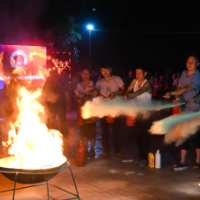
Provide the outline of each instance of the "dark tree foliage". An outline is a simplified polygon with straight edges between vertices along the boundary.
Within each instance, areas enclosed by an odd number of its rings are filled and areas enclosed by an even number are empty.
[[[79,51],[76,45],[78,42],[78,41],[82,39],[82,37],[78,31],[77,32],[78,25],[75,21],[74,17],[72,16],[67,16],[65,22],[64,20],[64,24],[62,25],[60,38],[61,44],[62,46],[67,48],[72,49],[73,53],[73,57],[75,62],[78,62],[79,55]]]

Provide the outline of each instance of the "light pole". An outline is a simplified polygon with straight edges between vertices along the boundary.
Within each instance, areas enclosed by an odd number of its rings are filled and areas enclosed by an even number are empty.
[[[87,25],[87,29],[89,30],[89,70],[91,70],[91,32],[94,28],[93,25]]]

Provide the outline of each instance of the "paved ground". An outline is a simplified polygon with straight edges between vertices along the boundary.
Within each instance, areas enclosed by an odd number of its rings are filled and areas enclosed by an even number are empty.
[[[111,157],[108,159],[88,159],[86,167],[78,168],[75,164],[75,154],[74,152],[76,144],[79,139],[79,130],[76,124],[76,113],[68,114],[68,123],[70,135],[71,152],[68,157],[69,162],[74,174],[81,200],[126,200],[130,199],[135,200],[200,200],[200,188],[198,185],[200,182],[200,170],[195,171],[191,169],[179,172],[174,172],[171,170],[171,166],[179,156],[178,150],[174,148],[174,144],[168,145],[169,146],[162,144],[163,137],[152,136],[151,151],[155,152],[157,148],[161,149],[163,169],[151,169],[147,167],[140,168],[131,163],[123,163],[121,159],[113,157],[114,154],[112,140],[112,133],[110,139],[111,143],[110,147]],[[137,150],[134,143],[134,127],[126,127],[124,121],[122,121],[122,136],[123,152],[127,154],[127,159],[137,157]],[[39,186],[34,188],[17,191],[16,196],[16,200],[38,200],[47,199],[47,195],[46,186]],[[50,184],[54,184],[63,188],[71,192],[75,192],[74,186],[71,178],[69,169],[65,169],[54,178],[50,180]],[[74,197],[50,186],[50,196],[52,200],[63,199]],[[13,188],[13,182],[0,175],[0,190],[4,190]],[[97,122],[97,135],[96,150],[97,156],[102,152],[99,122]],[[12,199],[12,192],[0,194],[0,200],[8,200]],[[191,148],[188,158],[188,163],[191,165],[194,160],[193,150],[195,149]],[[17,187],[21,187],[21,184],[17,184]]]

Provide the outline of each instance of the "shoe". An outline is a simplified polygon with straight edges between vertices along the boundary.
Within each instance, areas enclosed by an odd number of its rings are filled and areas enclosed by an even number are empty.
[[[99,158],[108,158],[109,156],[109,154],[105,152],[103,152],[103,153],[99,155]]]
[[[141,167],[142,167],[147,165],[147,161],[143,159],[142,159],[136,164]]]
[[[180,162],[177,163],[173,165],[173,169],[174,171],[178,171],[187,170],[188,169],[188,165],[187,164],[183,164]]]
[[[193,166],[192,168],[193,170],[200,169],[200,163],[198,163],[196,162]]]
[[[115,157],[124,158],[125,158],[125,155],[119,152],[120,153],[115,153]]]

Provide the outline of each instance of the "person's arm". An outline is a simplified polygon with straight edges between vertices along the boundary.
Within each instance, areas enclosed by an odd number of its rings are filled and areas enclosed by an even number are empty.
[[[136,81],[136,79],[134,79],[129,86],[126,91],[125,94],[129,94],[133,89],[135,85]]]
[[[180,83],[176,89],[176,91],[180,90],[182,87],[182,85]]]
[[[120,91],[115,92],[111,92],[109,95],[110,98],[113,98],[117,95],[124,95],[125,93],[125,87],[123,82],[121,78],[117,76],[116,75],[115,79],[119,88],[120,88]]]
[[[84,94],[87,96],[88,96],[92,97],[92,96],[96,91],[97,93],[99,89],[95,87],[97,86],[94,84],[91,90],[88,91]],[[88,98],[89,98],[90,97],[88,97]]]
[[[142,94],[147,91],[151,88],[151,85],[149,81],[146,81],[144,85],[138,90],[136,92],[127,94],[127,98],[133,98]]]
[[[109,97],[113,98],[117,95],[124,95],[125,93],[125,86],[123,85],[124,86],[120,87],[121,90],[117,92],[111,92],[109,96]]]
[[[186,93],[192,90],[193,90],[197,89],[192,85],[190,84],[188,85],[183,88],[178,87],[176,91],[172,91],[165,94],[164,97],[165,98],[170,98],[172,96],[178,96]]]
[[[95,83],[93,87],[90,91],[86,92],[86,95],[94,95],[92,94],[97,95],[98,95],[100,91],[100,85],[99,81],[97,81],[95,86]]]
[[[75,94],[74,96],[74,100],[80,104],[83,104],[84,100],[84,98],[80,98],[78,94]]]
[[[83,96],[84,101],[86,101],[92,99],[92,95],[90,94],[85,94],[84,98]]]
[[[83,104],[84,100],[83,99],[79,97],[79,84],[78,84],[74,92],[75,96],[74,94],[74,100],[80,104]]]
[[[39,102],[42,103],[40,104],[46,107],[47,105],[47,99],[48,95],[47,95],[49,90],[48,89],[48,83],[47,80],[44,84],[44,85],[41,90],[41,94],[39,98]]]
[[[198,94],[194,97],[189,99],[188,101],[187,99],[187,102],[191,102],[200,101],[200,93]]]

